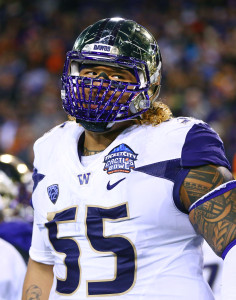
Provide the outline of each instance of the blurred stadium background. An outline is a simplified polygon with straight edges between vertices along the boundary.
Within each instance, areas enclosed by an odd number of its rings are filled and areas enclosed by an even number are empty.
[[[118,16],[133,19],[147,28],[154,34],[161,48],[163,59],[163,73],[161,99],[170,106],[175,116],[184,115],[191,116],[202,119],[210,124],[221,136],[225,144],[226,154],[233,165],[236,147],[236,0],[225,1],[221,0],[206,1],[202,0],[123,0],[118,1],[104,0],[77,1],[73,0],[41,0],[27,1],[1,0],[0,5],[0,153],[10,153],[21,159],[31,168],[33,160],[32,147],[34,141],[46,131],[66,119],[66,115],[63,111],[60,98],[60,80],[66,52],[72,48],[73,42],[82,30],[92,23],[102,18]]]
[[[28,193],[30,184],[26,175],[33,169],[33,142],[46,131],[67,119],[62,107],[60,98],[61,76],[66,52],[71,50],[74,40],[84,28],[100,19],[110,17],[122,17],[132,19],[143,25],[153,33],[159,44],[163,58],[163,73],[161,94],[160,98],[171,108],[175,116],[184,115],[202,119],[210,124],[220,135],[224,142],[227,156],[233,166],[234,174],[236,170],[236,0],[121,0],[92,0],[88,1],[74,0],[4,0],[0,0],[0,164],[0,170],[5,171],[19,190],[14,194],[9,181],[3,180],[1,196],[7,195],[6,217],[1,216],[0,236],[14,245],[27,261],[32,229],[31,225],[32,215],[25,200],[29,200]],[[208,260],[208,281],[213,287],[219,262]],[[211,253],[209,257],[215,259]],[[215,286],[219,290],[219,283]]]

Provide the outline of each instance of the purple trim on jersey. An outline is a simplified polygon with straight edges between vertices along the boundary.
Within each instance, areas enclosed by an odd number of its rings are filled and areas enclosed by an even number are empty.
[[[180,211],[186,214],[188,214],[188,212],[183,205],[180,199],[180,189],[183,182],[188,174],[190,170],[191,169],[181,169],[178,173],[176,177],[173,189],[173,199],[176,206]]]
[[[85,138],[85,132],[82,132],[82,133],[79,139],[77,148],[78,154],[80,160],[81,162],[81,157],[83,153],[84,142]]]
[[[30,206],[34,209],[33,202],[32,203],[32,198],[31,196],[30,202]]]
[[[38,184],[45,176],[46,175],[38,173],[38,170],[35,168],[34,167],[32,178],[34,183],[33,188],[33,193],[36,188]]]
[[[236,180],[232,180],[219,186],[202,197],[194,203],[189,207],[189,213],[194,209],[206,202],[229,191],[235,188],[236,188]]]
[[[210,164],[218,165],[223,166],[231,170],[230,164],[225,156],[224,146],[219,136],[208,124],[204,123],[194,124],[192,128],[189,131],[186,137],[184,145],[182,149],[181,162],[181,166],[189,168],[190,167],[195,167]]]
[[[179,172],[180,168],[180,159],[172,159],[174,160],[169,160],[163,161],[156,163],[147,165],[140,167],[134,169],[134,171],[142,172],[152,176],[166,179],[174,182],[177,174]]]
[[[67,122],[64,122],[61,126],[60,124],[60,128],[64,128],[64,126],[65,126]]]
[[[180,159],[174,159],[172,160],[163,161],[156,163],[147,165],[140,167],[134,169],[134,171],[138,171],[152,176],[166,179],[171,181],[174,182],[173,195],[174,202],[177,208],[182,212],[186,214],[189,212],[184,208],[184,207],[181,202],[179,195],[179,190],[190,169],[181,169],[180,163]]]
[[[232,248],[236,245],[236,239],[232,241],[224,250],[221,256],[223,260],[224,260],[227,254],[230,250]]]

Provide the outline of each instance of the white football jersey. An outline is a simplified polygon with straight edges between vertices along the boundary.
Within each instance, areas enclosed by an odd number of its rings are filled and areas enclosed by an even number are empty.
[[[18,251],[9,243],[0,238],[0,258],[1,256],[0,263],[0,300],[20,300],[22,295],[22,291],[24,279],[26,271],[26,266],[24,261],[22,257]]]
[[[179,200],[179,188],[190,167],[211,163],[228,166],[221,140],[216,133],[203,122],[187,118],[177,118],[163,123],[155,127],[135,125],[125,130],[101,153],[85,166],[80,163],[78,147],[83,139],[84,129],[74,122],[69,121],[55,128],[41,138],[35,143],[34,180],[33,204],[35,211],[34,231],[30,255],[33,260],[43,263],[54,265],[54,280],[49,300],[98,298],[108,298],[117,299],[204,300],[214,299],[211,291],[202,274],[203,263],[201,246],[202,238],[196,234]]]

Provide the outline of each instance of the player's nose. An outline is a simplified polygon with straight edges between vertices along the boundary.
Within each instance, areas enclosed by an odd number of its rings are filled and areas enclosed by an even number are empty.
[[[107,74],[108,73],[106,73],[103,71],[101,72],[97,75],[95,79],[102,79],[109,80],[109,78]],[[108,87],[109,85],[109,83],[107,82],[103,82],[102,85],[104,87]],[[95,81],[95,85],[99,85],[101,84]]]
[[[101,74],[100,72],[96,78],[97,79],[102,78],[106,80],[110,80],[109,79],[108,75],[104,72],[101,72]]]

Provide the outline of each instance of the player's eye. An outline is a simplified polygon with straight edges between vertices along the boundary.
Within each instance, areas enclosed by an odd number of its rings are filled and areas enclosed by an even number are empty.
[[[117,80],[121,80],[119,81],[124,80],[124,76],[123,76],[119,74],[114,74],[110,76],[113,78],[111,79]]]
[[[92,76],[96,76],[97,74],[97,72],[90,70],[86,71],[83,73],[83,76],[89,76],[87,77]]]

